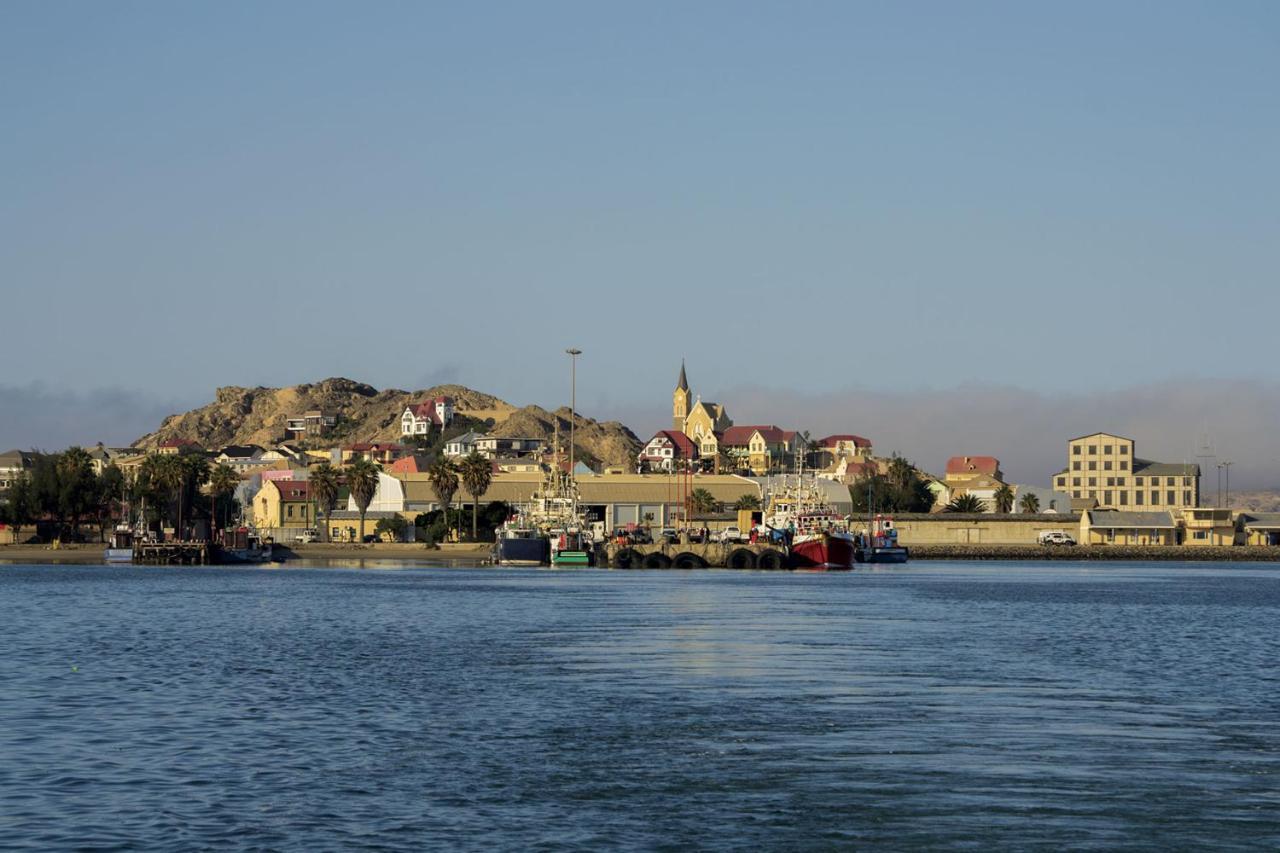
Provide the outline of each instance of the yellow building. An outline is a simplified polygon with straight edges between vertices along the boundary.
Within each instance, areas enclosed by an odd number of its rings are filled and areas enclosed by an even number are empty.
[[[1067,467],[1053,476],[1054,488],[1076,499],[1096,499],[1098,508],[1132,512],[1175,510],[1198,507],[1200,499],[1200,468],[1195,464],[1154,462],[1137,457],[1135,440],[1101,432],[1068,440]]]
[[[1231,510],[1227,508],[1196,508],[1180,510],[1180,516],[1184,530],[1183,543],[1188,546],[1230,546],[1235,544],[1236,536],[1236,521]]]
[[[310,528],[315,520],[314,512],[310,499],[308,481],[271,480],[264,483],[251,502],[254,525],[260,529],[289,528]]]
[[[1247,512],[1241,513],[1238,520],[1244,544],[1251,546],[1258,546],[1275,547],[1280,546],[1280,513],[1274,512]]]
[[[1179,527],[1171,513],[1167,511],[1153,512],[1134,512],[1107,510],[1092,510],[1081,514],[1079,543],[1090,545],[1102,544],[1117,545],[1177,545],[1179,541]]]

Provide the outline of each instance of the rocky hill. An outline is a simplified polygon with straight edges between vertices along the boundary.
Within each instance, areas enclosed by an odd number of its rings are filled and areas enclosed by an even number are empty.
[[[406,406],[440,394],[453,396],[458,414],[494,424],[492,431],[501,436],[552,437],[558,422],[563,440],[567,445],[568,408],[552,413],[533,405],[519,409],[500,399],[459,385],[444,385],[413,392],[378,388],[345,378],[331,378],[316,383],[280,388],[219,387],[212,403],[188,412],[167,417],[155,431],[136,440],[133,446],[149,449],[168,439],[183,438],[212,449],[232,444],[255,444],[268,447],[285,439],[285,419],[314,408],[337,416],[339,422],[330,436],[317,442],[323,446],[356,441],[396,441],[400,439],[400,418]],[[576,445],[589,462],[631,466],[641,443],[629,429],[617,422],[598,423],[579,414],[575,422]]]

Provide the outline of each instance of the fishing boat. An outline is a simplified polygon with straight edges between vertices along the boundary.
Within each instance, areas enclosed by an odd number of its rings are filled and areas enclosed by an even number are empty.
[[[874,515],[869,521],[867,529],[858,534],[855,538],[854,558],[858,563],[871,564],[899,564],[909,562],[909,548],[899,545],[897,533],[892,517],[885,515]]]
[[[544,478],[527,503],[520,506],[517,511],[497,532],[494,551],[494,563],[505,566],[549,565],[554,566],[588,566],[594,563],[594,553],[581,510],[576,482],[570,473],[548,465],[544,470]]]
[[[264,538],[250,528],[242,526],[238,528],[224,531],[221,546],[215,549],[217,562],[225,564],[255,564],[272,562],[276,559],[273,541],[269,538]]]
[[[822,494],[816,482],[800,476],[793,486],[789,482],[771,496],[764,522],[772,531],[781,531],[788,544],[789,561],[792,568],[815,570],[850,570],[854,564],[854,539],[848,528],[847,519],[836,511]]]
[[[104,561],[109,564],[118,563],[132,563],[134,558],[134,532],[128,525],[123,523],[116,526],[110,541],[104,552]]]

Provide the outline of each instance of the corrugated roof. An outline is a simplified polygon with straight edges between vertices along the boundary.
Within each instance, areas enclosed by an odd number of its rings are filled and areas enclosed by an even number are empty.
[[[1154,462],[1149,460],[1135,458],[1132,473],[1136,476],[1200,476],[1200,469],[1198,464]]]
[[[978,473],[993,477],[997,475],[999,468],[999,460],[992,456],[953,456],[946,462],[946,474],[959,474]]]
[[[1088,513],[1090,526],[1106,529],[1136,528],[1149,529],[1157,528],[1170,529],[1177,526],[1170,512],[1140,512],[1118,511],[1101,511],[1095,510]]]
[[[1280,529],[1280,512],[1251,512],[1242,514],[1243,524],[1246,529]]]

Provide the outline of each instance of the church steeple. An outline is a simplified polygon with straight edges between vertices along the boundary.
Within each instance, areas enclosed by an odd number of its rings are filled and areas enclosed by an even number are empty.
[[[690,411],[690,391],[685,369],[683,358],[678,383],[673,395],[673,431],[684,432],[685,428],[685,423]]]

